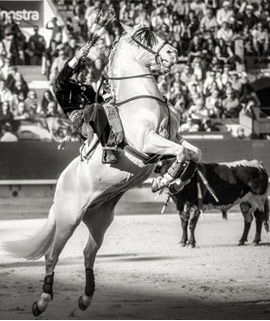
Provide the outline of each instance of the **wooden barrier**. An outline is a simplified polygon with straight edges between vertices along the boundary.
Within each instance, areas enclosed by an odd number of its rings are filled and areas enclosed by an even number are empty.
[[[79,146],[77,142],[68,143],[64,150],[57,150],[58,144],[49,142],[20,142],[16,143],[0,143],[0,180],[54,180],[58,178],[60,174],[73,158],[79,155]],[[191,143],[201,148],[203,155],[202,160],[206,162],[225,162],[243,159],[251,160],[252,159],[257,159],[263,162],[270,174],[270,141],[264,140],[238,140],[190,140]]]

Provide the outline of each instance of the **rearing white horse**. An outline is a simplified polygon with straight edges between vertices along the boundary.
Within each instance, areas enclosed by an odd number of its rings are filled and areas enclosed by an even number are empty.
[[[95,289],[93,267],[97,252],[102,243],[105,232],[113,220],[115,206],[123,194],[129,189],[144,182],[153,172],[155,165],[146,163],[124,150],[119,150],[118,163],[111,165],[101,163],[102,155],[102,148],[99,144],[88,162],[82,161],[79,156],[71,162],[59,177],[57,184],[53,203],[45,226],[35,235],[29,239],[7,244],[8,249],[17,255],[29,259],[38,259],[45,254],[46,266],[46,273],[41,296],[33,305],[33,313],[36,317],[45,310],[53,296],[54,271],[60,254],[66,243],[80,222],[84,221],[89,231],[89,238],[84,251],[86,278],[85,294],[79,298],[79,307],[83,310],[89,306]],[[177,51],[148,29],[143,28],[139,29],[123,26],[126,32],[121,37],[115,49],[111,54],[108,68],[112,91],[119,110],[119,114],[123,125],[126,142],[131,146],[139,151],[147,154],[174,155],[179,161],[185,159],[192,160],[196,162],[200,161],[200,152],[197,148],[182,140],[180,145],[177,130],[179,126],[179,118],[175,109],[165,104],[154,77],[150,71],[150,66],[160,64],[165,68],[169,68],[177,62]]]

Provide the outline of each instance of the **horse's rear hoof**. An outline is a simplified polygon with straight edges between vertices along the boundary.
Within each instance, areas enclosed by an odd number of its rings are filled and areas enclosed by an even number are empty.
[[[239,241],[238,246],[244,246],[245,244],[245,242],[243,241]]]
[[[82,311],[86,310],[88,306],[85,305],[83,301],[82,296],[80,296],[78,301],[78,305],[79,307]]]
[[[182,247],[186,247],[187,243],[186,245],[186,242],[181,242],[180,240],[179,245]]]
[[[39,308],[37,302],[38,301],[35,301],[32,306],[32,312],[35,317],[39,316],[42,312]]]
[[[87,309],[91,303],[92,299],[94,295],[94,293],[90,296],[85,296],[87,295],[81,296],[79,297],[78,304],[79,308],[83,311]]]

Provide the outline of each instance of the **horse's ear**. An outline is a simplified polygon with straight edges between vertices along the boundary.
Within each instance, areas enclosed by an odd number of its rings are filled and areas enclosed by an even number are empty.
[[[134,31],[132,27],[129,26],[124,24],[121,22],[121,24],[126,33],[132,36],[133,35],[133,31]]]

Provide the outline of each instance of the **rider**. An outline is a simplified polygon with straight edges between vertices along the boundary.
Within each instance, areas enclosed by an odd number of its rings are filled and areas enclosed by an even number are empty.
[[[96,133],[103,147],[103,163],[117,163],[116,151],[106,145],[106,143],[110,134],[110,127],[105,113],[103,109],[99,104],[103,102],[102,96],[98,95],[98,104],[94,104],[96,93],[91,85],[85,83],[86,76],[89,72],[85,65],[82,58],[85,56],[88,49],[87,44],[82,47],[74,57],[66,62],[64,66],[57,76],[53,84],[53,90],[57,99],[57,100],[64,112],[69,118],[71,120],[76,131],[80,131],[82,137],[90,142],[93,138],[94,133]],[[82,127],[83,123],[87,119],[86,129],[87,135],[83,132]]]

